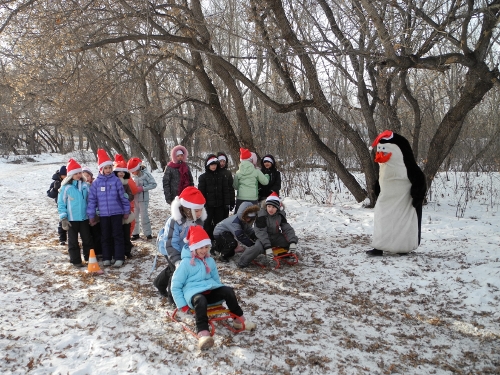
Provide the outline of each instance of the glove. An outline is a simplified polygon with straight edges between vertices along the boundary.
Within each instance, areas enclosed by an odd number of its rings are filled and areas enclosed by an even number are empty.
[[[71,223],[69,222],[67,218],[63,218],[61,221],[61,226],[63,230],[68,231],[69,229],[70,226],[71,228]]]
[[[143,190],[145,189],[141,186],[137,186],[137,189],[138,193],[145,191]]]
[[[291,243],[289,246],[288,252],[293,254],[294,253],[295,253],[297,249],[297,245],[295,243]]]
[[[89,222],[90,226],[93,226],[97,224],[97,220],[96,217],[92,217],[94,218],[89,218]]]
[[[124,214],[123,217],[124,220],[127,220],[129,218],[129,214]]]
[[[189,306],[187,305],[183,307],[182,306],[181,310],[183,313],[187,313],[189,309]]]
[[[273,248],[269,248],[265,250],[266,258],[267,259],[269,264],[273,264],[274,258],[273,260],[274,256],[272,249]]]

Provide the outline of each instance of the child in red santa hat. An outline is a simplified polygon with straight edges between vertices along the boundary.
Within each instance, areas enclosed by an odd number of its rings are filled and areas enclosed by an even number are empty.
[[[189,308],[194,309],[199,342],[198,343],[199,349],[208,349],[214,345],[214,341],[209,331],[207,309],[208,305],[224,300],[229,310],[241,320],[233,320],[233,327],[242,330],[244,322],[245,330],[250,331],[256,329],[256,324],[246,319],[243,315],[243,311],[239,305],[233,288],[223,285],[220,279],[215,262],[210,256],[211,239],[201,226],[191,226],[185,240],[186,244],[182,250],[182,261],[174,273],[172,280],[172,293],[176,306],[184,312],[188,312]]]

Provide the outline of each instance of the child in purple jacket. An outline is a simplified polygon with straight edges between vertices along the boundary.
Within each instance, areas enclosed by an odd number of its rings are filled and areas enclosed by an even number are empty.
[[[97,215],[99,215],[102,234],[101,239],[103,262],[103,266],[110,266],[113,254],[115,260],[114,267],[121,267],[124,263],[125,258],[124,251],[124,244],[122,224],[122,219],[127,219],[130,213],[130,204],[125,195],[124,189],[121,180],[113,173],[112,162],[104,149],[98,149],[98,162],[99,174],[92,184],[88,198],[87,214],[91,225],[97,224]]]

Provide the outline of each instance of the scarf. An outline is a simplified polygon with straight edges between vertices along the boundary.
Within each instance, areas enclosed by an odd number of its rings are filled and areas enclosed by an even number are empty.
[[[167,166],[176,169],[178,169],[180,174],[180,180],[178,188],[177,195],[180,195],[184,189],[185,188],[189,186],[190,186],[189,173],[189,169],[186,163],[182,162],[179,163],[169,162]]]
[[[200,260],[204,263],[205,267],[207,273],[210,273],[211,269],[210,268],[206,262],[205,258],[201,258],[197,255],[195,255],[195,251],[192,251],[192,255],[191,259],[190,264],[194,266],[195,264],[195,258]]]

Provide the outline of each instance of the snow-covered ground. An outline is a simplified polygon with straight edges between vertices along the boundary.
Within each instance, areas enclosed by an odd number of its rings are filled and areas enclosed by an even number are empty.
[[[222,280],[235,288],[245,314],[259,324],[256,332],[235,335],[218,326],[213,349],[205,352],[198,351],[196,341],[165,315],[173,308],[158,296],[151,282],[166,263],[163,258],[153,275],[149,276],[155,252],[155,244],[139,240],[132,259],[119,269],[106,269],[103,276],[93,276],[72,267],[65,248],[58,245],[56,205],[46,194],[53,173],[67,161],[68,155],[41,155],[16,165],[12,159],[0,159],[0,305],[0,373],[5,374],[394,374],[487,374],[500,372],[500,219],[499,206],[500,174],[478,175],[440,174],[434,183],[429,205],[424,207],[422,243],[418,250],[406,257],[390,256],[367,258],[373,224],[373,210],[365,209],[343,192],[330,198],[331,205],[320,205],[298,197],[284,199],[289,218],[300,239],[299,249],[303,258],[296,267],[285,266],[277,270],[253,268],[238,270],[233,262],[218,265]],[[161,186],[161,172],[153,172],[159,186],[152,193],[150,212],[154,234],[163,226],[168,213]]]

